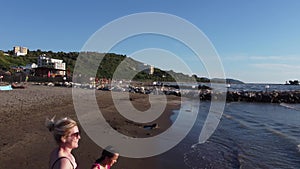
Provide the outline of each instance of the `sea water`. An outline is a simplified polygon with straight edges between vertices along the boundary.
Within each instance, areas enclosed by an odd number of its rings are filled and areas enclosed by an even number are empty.
[[[177,119],[179,113],[186,114],[185,119],[187,124],[191,122],[190,115],[194,110],[198,110],[198,114],[196,120],[188,134],[174,147],[168,151],[158,156],[154,157],[155,168],[164,169],[172,168],[191,169],[300,169],[300,104],[295,104],[281,103],[282,104],[269,103],[230,102],[226,103],[218,125],[211,137],[203,143],[199,143],[199,137],[209,111],[211,103],[210,101],[201,101],[200,105],[194,104],[195,100],[184,100],[180,111],[176,110],[171,118],[173,122]],[[262,91],[266,90],[266,84],[240,84],[236,85],[232,84],[228,90],[235,91]],[[273,84],[268,86],[267,91],[291,91],[300,90],[300,85],[277,85]],[[176,126],[176,131],[181,132],[183,127],[185,127],[184,123],[180,126]]]
[[[184,154],[183,156],[184,168],[201,169],[209,168],[224,169],[233,169],[237,168],[248,169],[255,169],[260,168],[269,169],[296,169],[300,168],[300,104],[276,104],[236,102],[226,104],[221,120],[217,128],[211,137],[204,143],[197,143],[199,135],[210,106],[210,102],[201,102],[197,119],[191,131],[175,149],[172,153]],[[171,119],[175,121],[176,115]],[[178,157],[175,161],[181,160]],[[188,101],[184,103],[190,105]],[[176,162],[174,162],[174,167],[176,167]]]

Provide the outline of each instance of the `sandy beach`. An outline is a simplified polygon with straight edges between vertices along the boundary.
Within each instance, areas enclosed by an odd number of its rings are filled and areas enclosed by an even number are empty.
[[[52,87],[40,85],[28,84],[26,89],[16,89],[9,91],[0,91],[0,112],[1,116],[0,121],[0,131],[1,135],[0,144],[0,168],[23,168],[27,169],[40,168],[48,168],[49,155],[52,149],[56,146],[52,134],[48,131],[44,125],[45,119],[56,115],[57,118],[67,116],[77,120],[77,117],[74,108],[72,98],[72,88],[60,87]],[[97,103],[101,103],[101,111],[103,115],[113,128],[119,132],[134,137],[149,137],[161,133],[171,125],[170,117],[173,109],[178,109],[180,105],[180,98],[175,96],[167,96],[168,104],[163,114],[157,119],[150,123],[157,123],[159,127],[152,130],[146,130],[142,127],[146,124],[133,123],[127,120],[118,113],[112,101],[110,91],[102,91],[96,90]],[[95,159],[98,158],[101,152],[101,148],[97,145],[87,136],[85,132],[81,129],[81,138],[79,148],[73,151],[75,156],[81,169],[89,168]],[[157,157],[142,159],[135,159],[120,157],[118,162],[113,168],[125,169],[143,168],[147,169],[154,168],[158,168]],[[140,94],[130,94],[130,99],[135,108],[142,111],[146,111],[150,107],[148,95]]]

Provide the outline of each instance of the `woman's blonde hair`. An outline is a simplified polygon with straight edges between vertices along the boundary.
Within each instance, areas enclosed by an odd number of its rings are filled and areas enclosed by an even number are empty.
[[[59,145],[62,141],[61,140],[61,137],[66,136],[69,134],[71,129],[75,126],[77,126],[77,123],[73,120],[72,119],[67,117],[63,118],[60,119],[55,122],[55,115],[52,119],[47,118],[45,124],[47,128],[48,128],[50,132],[53,132],[53,135],[55,140]]]

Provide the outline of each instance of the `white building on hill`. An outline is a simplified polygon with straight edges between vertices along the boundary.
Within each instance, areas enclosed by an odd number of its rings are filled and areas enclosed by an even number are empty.
[[[66,64],[62,61],[64,60],[50,58],[45,56],[44,54],[43,56],[39,56],[38,61],[38,67],[43,67],[56,69],[65,70],[66,68]]]
[[[27,55],[28,51],[28,48],[27,47],[15,46],[13,48],[14,55],[19,56],[23,56]]]
[[[46,57],[46,55],[43,55],[38,57],[38,64],[37,62],[38,68],[36,69],[41,70],[37,73],[40,74],[44,74],[48,72],[52,75],[54,76],[61,75],[61,76],[65,75],[66,65],[67,64],[62,61],[64,60],[49,58],[51,57]]]

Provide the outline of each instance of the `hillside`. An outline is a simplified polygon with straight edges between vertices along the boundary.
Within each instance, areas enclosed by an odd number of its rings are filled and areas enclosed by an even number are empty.
[[[125,78],[132,79],[138,81],[167,81],[172,82],[178,80],[188,82],[192,82],[194,77],[198,82],[210,82],[210,79],[203,77],[198,77],[196,74],[191,77],[182,73],[172,71],[164,71],[154,67],[154,73],[151,75],[145,71],[141,71],[142,68],[145,67],[144,64],[124,55],[117,54],[111,53],[104,54],[93,52],[81,52],[83,53],[75,52],[71,52],[67,53],[63,52],[59,52],[45,51],[38,50],[36,51],[29,51],[26,56],[13,56],[11,51],[7,51],[8,55],[4,55],[4,53],[0,51],[0,69],[5,71],[9,70],[12,71],[10,67],[17,66],[24,66],[30,63],[37,63],[38,56],[44,54],[48,57],[56,59],[60,59],[64,61],[67,65],[67,69],[72,75],[75,65],[75,64],[79,55],[82,56],[80,61],[84,63],[80,65],[86,65],[88,66],[82,69],[87,71],[82,73],[89,74],[89,64],[95,64],[94,62],[90,63],[91,58],[103,58],[99,65],[94,66],[98,66],[97,75],[95,75],[99,78],[112,78],[118,67],[118,73],[120,78],[124,79]],[[230,78],[230,82],[233,82],[234,80]],[[132,78],[131,75],[136,75]],[[118,66],[121,64],[123,66]]]

